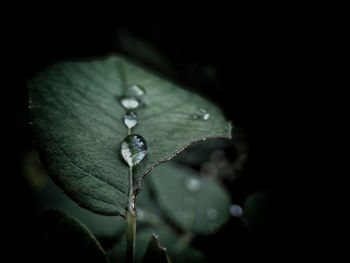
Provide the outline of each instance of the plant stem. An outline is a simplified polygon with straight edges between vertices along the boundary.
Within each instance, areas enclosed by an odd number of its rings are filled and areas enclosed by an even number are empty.
[[[129,184],[130,182],[129,191],[129,202],[128,209],[126,214],[127,234],[126,232],[127,237],[126,258],[126,262],[129,263],[133,263],[134,259],[135,246],[136,226],[135,202],[135,200],[133,188],[133,170],[131,166],[129,169]]]
[[[126,258],[126,262],[129,263],[133,263],[134,257],[135,245],[136,225],[136,217],[129,212],[131,211],[128,211],[126,216],[127,228],[127,239]]]

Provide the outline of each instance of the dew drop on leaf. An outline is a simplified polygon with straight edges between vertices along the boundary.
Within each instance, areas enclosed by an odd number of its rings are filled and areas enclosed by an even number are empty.
[[[132,111],[129,112],[124,115],[124,122],[126,126],[130,129],[137,125],[138,122],[136,113]]]
[[[185,181],[185,185],[188,190],[192,192],[196,192],[200,190],[201,184],[199,180],[197,178],[193,177],[187,177]]]
[[[207,218],[211,220],[215,220],[218,216],[218,211],[214,208],[208,208],[206,211]]]
[[[192,118],[198,120],[208,120],[210,116],[210,115],[207,111],[207,110],[203,108],[199,108],[197,113],[192,115]]]
[[[124,97],[120,99],[120,102],[123,107],[127,110],[130,110],[138,108],[140,106],[140,102],[137,98],[133,97]]]
[[[134,167],[141,162],[142,159],[146,156],[147,152],[147,145],[145,140],[142,136],[135,134],[131,134],[133,135],[128,135],[123,141],[121,145],[121,149],[120,152],[122,156],[125,161],[129,166],[130,167]]]
[[[134,84],[129,87],[129,94],[130,92],[132,96],[135,96],[140,97],[144,95],[145,94],[145,90],[141,85],[137,84]]]

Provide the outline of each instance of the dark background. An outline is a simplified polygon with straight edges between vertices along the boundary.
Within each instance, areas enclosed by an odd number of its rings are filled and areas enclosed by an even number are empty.
[[[180,11],[169,17],[165,14],[150,17],[146,15],[107,8],[79,12],[54,9],[17,14],[3,24],[5,28],[5,46],[3,50],[4,84],[2,100],[5,107],[3,120],[7,124],[3,128],[7,134],[5,142],[6,153],[3,186],[5,194],[4,225],[9,234],[6,238],[12,257],[30,256],[35,246],[34,215],[31,194],[20,174],[21,154],[25,148],[31,146],[31,139],[28,127],[28,96],[25,82],[46,66],[61,60],[97,57],[120,51],[115,35],[120,30],[125,30],[156,47],[168,60],[172,66],[172,72],[167,78],[192,88],[218,104],[244,137],[250,149],[244,180],[230,186],[234,198],[241,199],[253,192],[272,186],[275,190],[271,195],[261,227],[250,239],[241,240],[240,226],[234,223],[213,239],[197,244],[205,249],[209,248],[229,258],[249,258],[253,256],[271,258],[281,256],[281,261],[302,251],[305,240],[297,234],[303,214],[300,201],[293,188],[301,179],[295,176],[294,166],[301,152],[292,145],[298,140],[293,137],[293,131],[302,128],[295,115],[307,94],[307,89],[310,84],[309,78],[317,45],[312,39],[316,29],[317,21],[306,21],[299,16],[282,11],[278,14],[236,9],[216,13],[203,14],[198,11],[185,16]],[[215,75],[206,74],[208,68],[215,71]],[[168,72],[160,72],[167,77]],[[297,235],[298,242],[293,241]]]

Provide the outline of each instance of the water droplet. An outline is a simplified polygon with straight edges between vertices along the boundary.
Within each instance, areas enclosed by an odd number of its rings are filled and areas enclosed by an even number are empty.
[[[128,110],[130,110],[138,108],[140,106],[140,102],[137,98],[131,97],[124,97],[120,99],[120,102],[123,107]]]
[[[207,111],[207,110],[203,108],[199,108],[197,113],[192,115],[192,118],[198,120],[208,120],[210,116],[210,115]]]
[[[218,216],[218,211],[214,208],[208,208],[206,211],[207,218],[211,220],[215,220]]]
[[[129,90],[132,96],[135,96],[140,97],[144,95],[145,94],[145,90],[141,85],[137,84],[134,84],[129,87]]]
[[[238,205],[232,205],[230,208],[230,212],[232,216],[237,217],[241,217],[243,214],[243,209]]]
[[[199,180],[200,179],[198,179],[194,177],[188,177],[190,178],[186,178],[185,183],[186,188],[190,191],[192,192],[196,192],[200,190],[201,184]]]
[[[134,127],[138,122],[136,113],[135,113],[132,111],[128,112],[128,113],[124,115],[124,122],[126,126],[130,129]]]
[[[147,150],[147,145],[145,140],[142,136],[135,134],[131,134],[133,135],[128,135],[123,141],[121,145],[121,149],[120,151],[123,158],[129,166],[129,167],[133,167],[140,163],[142,159],[146,156]]]

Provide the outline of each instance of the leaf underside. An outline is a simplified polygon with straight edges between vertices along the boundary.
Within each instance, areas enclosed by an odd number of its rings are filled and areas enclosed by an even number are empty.
[[[53,180],[78,204],[94,212],[107,215],[118,215],[125,216],[125,210],[128,204],[128,191],[129,187],[128,168],[119,155],[120,144],[127,134],[127,129],[123,122],[125,111],[117,101],[125,92],[125,87],[135,83],[144,87],[146,91],[142,106],[136,110],[140,122],[132,130],[146,139],[148,146],[147,156],[134,170],[134,191],[139,191],[141,178],[159,164],[170,159],[194,142],[210,138],[218,137],[231,138],[231,126],[217,107],[205,99],[164,80],[119,56],[113,56],[105,59],[81,62],[65,62],[49,67],[29,82],[30,112],[30,122],[35,142],[41,158]],[[204,108],[211,114],[208,120],[193,119],[193,114],[198,113],[198,108]]]

